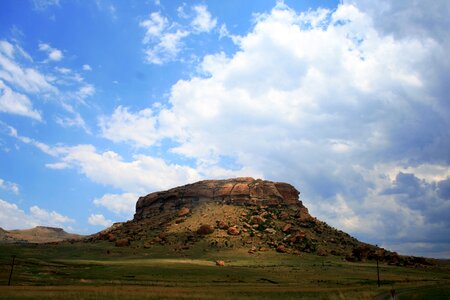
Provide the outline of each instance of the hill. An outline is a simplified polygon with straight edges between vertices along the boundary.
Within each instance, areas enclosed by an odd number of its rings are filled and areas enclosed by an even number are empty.
[[[79,239],[83,236],[68,233],[61,228],[50,227],[42,226],[37,226],[31,229],[19,230],[10,230],[8,231],[0,228],[0,242],[27,243],[43,243],[58,242],[66,240]]]
[[[362,261],[375,258],[393,264],[408,264],[427,263],[425,259],[400,256],[396,253],[361,242],[342,231],[336,229],[310,215],[307,209],[299,199],[299,191],[290,184],[243,177],[223,180],[206,180],[147,195],[138,199],[134,219],[123,223],[117,223],[105,230],[88,238],[89,241],[106,240],[112,242],[117,246],[127,246],[151,248],[157,245],[164,245],[168,251],[183,252],[193,247],[214,250],[244,249],[250,253],[273,251],[298,255],[305,253],[311,253],[321,256],[331,255],[344,257],[351,261]]]
[[[236,178],[224,180],[203,181],[138,198],[134,220],[116,224],[103,231],[78,241],[73,240],[54,243],[0,243],[0,278],[9,278],[15,258],[15,263],[11,286],[0,285],[0,298],[12,299],[201,299],[386,299],[390,297],[426,299],[447,299],[450,295],[449,262],[401,256],[377,247],[363,243],[311,216],[298,197],[299,193],[292,185],[248,178]],[[377,256],[380,263],[374,261]]]

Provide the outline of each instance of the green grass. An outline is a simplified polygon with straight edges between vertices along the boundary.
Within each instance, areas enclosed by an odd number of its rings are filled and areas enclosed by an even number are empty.
[[[162,247],[155,247],[151,249],[124,247],[118,248],[107,242],[51,245],[0,245],[0,299],[163,299],[172,298],[207,299],[214,298],[235,299],[239,298],[262,299],[356,299],[389,299],[389,292],[393,287],[398,293],[400,299],[419,299],[436,298],[440,295],[448,296],[450,292],[450,269],[448,265],[415,268],[380,265],[381,287],[377,288],[376,267],[374,262],[354,263],[343,261],[341,257],[320,257],[309,254],[298,256],[276,253],[272,251],[249,254],[244,250],[224,251],[205,251],[201,244],[183,253],[172,252]],[[12,286],[7,286],[12,255],[16,255]],[[225,267],[216,267],[214,261],[218,259],[225,260]]]

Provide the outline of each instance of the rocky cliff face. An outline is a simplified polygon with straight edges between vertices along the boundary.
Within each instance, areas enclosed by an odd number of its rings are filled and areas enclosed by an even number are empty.
[[[290,184],[256,179],[249,177],[236,178],[223,180],[206,180],[171,189],[166,191],[152,193],[146,196],[140,197],[136,205],[136,213],[133,220],[140,220],[153,217],[165,212],[176,210],[182,207],[192,208],[202,202],[216,202],[226,204],[244,206],[253,206],[257,205],[270,206],[281,206],[295,208],[303,208],[302,202],[299,199],[299,191]]]

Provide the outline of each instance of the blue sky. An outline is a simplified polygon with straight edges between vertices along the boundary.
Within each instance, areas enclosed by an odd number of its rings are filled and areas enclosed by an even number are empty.
[[[301,191],[301,198],[314,216],[367,242],[374,243],[402,253],[450,258],[450,112],[449,95],[450,5],[447,0],[431,2],[346,0],[342,1],[87,1],[36,0],[32,1],[0,1],[0,226],[6,229],[27,228],[39,225],[59,226],[69,231],[85,234],[96,232],[115,222],[131,219],[137,198],[148,193],[204,179],[249,176],[292,183]]]

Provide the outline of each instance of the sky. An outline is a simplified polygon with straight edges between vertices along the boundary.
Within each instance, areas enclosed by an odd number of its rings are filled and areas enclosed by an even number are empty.
[[[450,2],[409,0],[275,1],[137,1],[2,0],[0,4],[0,228],[21,229],[41,225],[61,227],[68,231],[83,234],[95,233],[116,222],[132,219],[138,197],[152,192],[207,179],[247,176],[291,183],[301,192],[301,199],[312,215],[362,240],[405,254],[450,258],[450,43]]]

